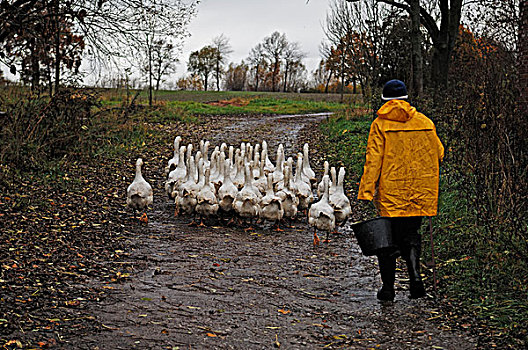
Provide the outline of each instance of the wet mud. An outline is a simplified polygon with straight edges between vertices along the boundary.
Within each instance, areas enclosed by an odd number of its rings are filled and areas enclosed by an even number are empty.
[[[440,303],[433,297],[417,300],[409,300],[404,269],[398,271],[397,293],[395,303],[377,302],[375,295],[380,283],[376,258],[363,256],[348,225],[339,228],[339,233],[330,235],[330,242],[314,247],[312,243],[313,232],[302,216],[278,233],[268,224],[256,224],[249,231],[247,226],[228,226],[221,220],[207,222],[207,227],[189,227],[190,217],[174,217],[174,206],[163,193],[163,163],[150,173],[155,191],[155,204],[149,215],[150,222],[145,226],[130,218],[130,213],[122,216],[124,249],[118,252],[125,274],[114,280],[90,280],[93,289],[105,290],[97,302],[89,303],[87,312],[95,315],[101,327],[64,339],[65,346],[80,349],[317,349],[329,348],[366,349],[474,349],[476,340],[464,331],[451,329],[438,322]],[[318,175],[324,155],[317,152],[317,125],[328,116],[318,114],[306,116],[246,117],[220,117],[205,135],[214,146],[223,142],[236,146],[242,141],[256,143],[266,139],[270,147],[270,158],[275,161],[274,153],[278,144],[284,143],[287,158],[301,151],[303,142],[309,142],[314,150],[313,163]],[[169,157],[172,151],[168,143],[166,152]]]

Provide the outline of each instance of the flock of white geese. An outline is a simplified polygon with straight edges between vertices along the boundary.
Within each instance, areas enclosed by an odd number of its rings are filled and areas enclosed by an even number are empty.
[[[325,160],[323,176],[318,183],[315,172],[311,168],[309,158],[309,145],[305,142],[302,153],[297,153],[295,170],[293,157],[286,158],[283,145],[279,145],[276,151],[275,165],[269,158],[267,141],[260,144],[241,143],[238,149],[225,143],[215,147],[209,158],[210,141],[201,140],[198,149],[193,155],[193,144],[181,145],[182,138],[178,135],[174,141],[174,154],[166,166],[165,192],[176,206],[175,215],[199,216],[201,226],[204,218],[218,216],[235,220],[265,220],[275,224],[277,231],[282,220],[286,218],[293,219],[300,213],[307,213],[309,226],[314,227],[314,245],[319,244],[317,230],[327,231],[327,235],[345,222],[351,213],[350,201],[345,194],[343,184],[346,170],[341,166],[337,175],[335,167],[329,168],[329,163]],[[140,157],[136,162],[136,172],[134,180],[127,189],[127,205],[135,211],[145,211],[148,206],[153,203],[153,191],[151,185],[143,178],[141,170],[143,162]],[[144,212],[139,220],[149,222]],[[317,195],[318,201],[314,202],[314,189]]]

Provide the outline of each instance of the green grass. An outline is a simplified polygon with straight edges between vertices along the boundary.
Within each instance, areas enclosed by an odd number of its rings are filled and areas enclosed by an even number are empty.
[[[334,163],[346,167],[354,183],[359,181],[361,175],[364,162],[367,142],[369,130],[372,119],[368,116],[364,116],[351,119],[344,114],[339,114],[334,117],[329,119],[329,121],[321,126],[322,131],[327,137],[327,149]]]
[[[336,103],[342,102],[339,94],[309,93],[260,92],[246,91],[183,91],[161,90],[155,93],[155,99],[162,101],[192,101],[205,103],[222,100],[227,100],[235,98],[253,98],[276,99],[300,101],[337,102]],[[361,95],[356,95],[346,94],[344,97],[344,103],[354,103],[361,100]],[[142,99],[148,97],[146,91],[142,91],[140,96]]]
[[[329,102],[301,101],[277,99],[265,98],[254,98],[249,100],[247,105],[237,106],[239,105],[229,105],[221,106],[191,101],[172,101],[167,103],[168,106],[179,108],[189,114],[204,115],[264,114],[301,114],[325,112],[329,112],[342,110],[344,107],[341,103]]]
[[[255,93],[249,92],[201,92],[179,91],[162,91],[147,115],[150,121],[156,121],[160,122],[174,120],[183,120],[196,122],[195,116],[220,115],[241,115],[254,114],[265,115],[288,114],[303,114],[327,112],[337,112],[345,110],[351,104],[335,102],[336,95],[316,94]],[[107,108],[115,108],[126,104],[126,95],[123,91],[109,90],[102,95],[103,106]],[[139,105],[145,106],[147,102],[143,97],[134,101]],[[131,98],[129,94],[129,102]]]

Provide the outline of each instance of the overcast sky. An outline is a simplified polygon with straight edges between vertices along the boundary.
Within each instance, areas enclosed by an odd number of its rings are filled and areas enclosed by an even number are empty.
[[[292,42],[299,42],[302,49],[306,54],[305,63],[309,72],[315,70],[320,60],[319,51],[319,46],[324,36],[322,26],[329,4],[329,0],[310,0],[307,4],[306,0],[202,0],[198,7],[198,12],[188,28],[191,35],[186,41],[180,60],[177,76],[186,75],[186,65],[190,52],[195,51],[211,43],[214,37],[223,34],[229,39],[233,52],[229,57],[229,61],[238,63],[247,57],[251,48],[275,31],[286,34],[287,39]]]

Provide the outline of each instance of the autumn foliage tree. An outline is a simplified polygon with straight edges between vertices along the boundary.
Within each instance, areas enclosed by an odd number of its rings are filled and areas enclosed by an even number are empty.
[[[1,43],[2,51],[11,53],[3,56],[2,62],[13,67],[20,67],[21,81],[31,85],[33,91],[39,92],[42,83],[47,83],[51,93],[51,89],[54,80],[59,82],[61,73],[68,71],[74,74],[78,73],[85,44],[82,36],[74,34],[72,20],[66,16],[56,16],[56,3],[40,2],[34,5],[34,10],[31,16],[32,20],[25,26],[17,29],[16,35],[10,35]]]
[[[215,48],[210,46],[206,46],[201,49],[197,51],[192,52],[189,57],[188,66],[188,70],[192,73],[200,76],[203,82],[204,91],[208,91],[209,82],[209,76],[213,73],[216,66],[217,59],[218,55],[218,50]]]
[[[225,89],[231,91],[242,91],[246,89],[248,73],[249,69],[248,65],[246,65],[243,60],[240,64],[230,63],[225,73]]]

